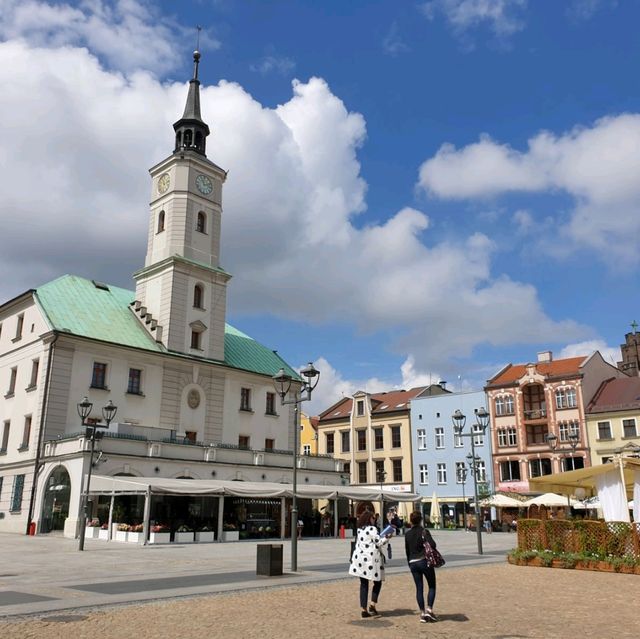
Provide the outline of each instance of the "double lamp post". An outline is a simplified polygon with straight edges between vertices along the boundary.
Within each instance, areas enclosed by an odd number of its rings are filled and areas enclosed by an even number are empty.
[[[477,542],[478,554],[483,555],[481,524],[481,515],[478,490],[479,458],[475,452],[475,436],[484,435],[489,424],[490,416],[484,407],[475,410],[476,422],[475,428],[469,433],[463,433],[466,422],[466,417],[458,408],[452,416],[455,435],[459,437],[469,437],[471,441],[471,454],[466,457],[473,476],[474,500],[476,523],[475,525],[477,537]],[[466,528],[466,514],[465,516],[465,530]],[[466,479],[466,468],[465,470],[465,481]]]
[[[282,405],[294,405],[294,427],[292,485],[292,503],[290,527],[291,537],[291,572],[297,572],[297,525],[298,519],[297,496],[297,462],[298,458],[300,421],[299,416],[299,404],[311,399],[312,391],[316,388],[320,374],[311,362],[300,371],[300,375],[304,378],[299,390],[294,386],[292,395],[288,400],[287,397],[292,389],[294,380],[283,368],[272,378],[276,391],[280,397]]]

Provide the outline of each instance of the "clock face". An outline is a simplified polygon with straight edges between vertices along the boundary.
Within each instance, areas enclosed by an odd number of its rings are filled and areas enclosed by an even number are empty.
[[[168,173],[164,173],[159,177],[158,182],[158,190],[161,194],[165,193],[168,189],[170,185],[170,177]]]
[[[213,185],[210,179],[203,175],[198,175],[196,178],[196,186],[199,192],[205,195],[207,195],[211,193],[213,189]]]

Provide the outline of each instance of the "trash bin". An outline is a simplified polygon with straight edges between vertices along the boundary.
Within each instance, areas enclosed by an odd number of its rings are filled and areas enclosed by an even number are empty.
[[[283,544],[257,544],[257,575],[270,576],[283,575]]]

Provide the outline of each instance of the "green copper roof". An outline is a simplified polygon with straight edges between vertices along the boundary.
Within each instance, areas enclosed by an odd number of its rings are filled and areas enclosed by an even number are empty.
[[[58,331],[120,345],[157,352],[166,352],[165,348],[154,340],[131,310],[130,305],[134,300],[134,292],[71,275],[66,275],[37,288],[35,295],[52,328]],[[228,324],[225,324],[225,366],[272,376],[282,367],[290,375],[298,376],[279,355]],[[190,357],[187,353],[182,356]]]

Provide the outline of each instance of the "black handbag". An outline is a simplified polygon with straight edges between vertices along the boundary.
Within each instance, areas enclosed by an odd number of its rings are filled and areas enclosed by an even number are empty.
[[[430,543],[423,538],[424,552],[426,561],[428,567],[438,568],[444,566],[446,562],[439,551],[435,548],[432,547]]]

